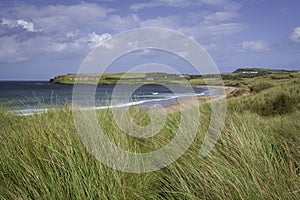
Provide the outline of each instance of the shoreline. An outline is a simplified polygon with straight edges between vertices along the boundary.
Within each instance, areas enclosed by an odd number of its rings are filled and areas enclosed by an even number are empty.
[[[214,94],[202,95],[191,97],[184,97],[179,99],[174,103],[168,105],[148,108],[149,109],[153,109],[164,114],[168,114],[180,111],[181,107],[180,101],[184,106],[185,108],[189,108],[191,107],[198,106],[203,103],[214,101],[225,98],[228,94],[237,89],[237,87],[223,86],[210,86],[204,85],[206,86],[198,86],[196,87],[207,89],[211,88],[218,89],[222,90],[222,94]],[[13,114],[17,116],[28,116],[36,114],[42,114],[46,113],[51,109],[57,109],[55,108],[37,108],[35,109],[13,110],[6,112],[6,114]],[[99,106],[101,107],[89,108],[92,109],[99,110],[106,109],[110,109],[113,107],[107,106]],[[133,104],[128,107],[138,105],[141,103],[134,103],[133,101]],[[116,106],[119,107],[127,107],[127,106]],[[141,109],[145,109],[146,108],[140,107]],[[57,108],[59,109],[63,109],[63,107],[61,108]],[[194,98],[196,98],[196,103]]]
[[[190,108],[195,106],[199,106],[201,104],[215,101],[226,98],[228,94],[229,94],[235,90],[237,89],[237,87],[225,86],[205,86],[201,88],[213,88],[220,89],[224,91],[224,94],[210,95],[205,95],[197,96],[196,99],[197,102],[196,103],[193,99],[193,97],[190,97],[184,98],[180,100],[184,106],[186,108]],[[178,101],[174,104],[169,105],[158,108],[154,108],[152,109],[157,109],[157,111],[165,114],[170,114],[178,111],[181,109],[181,105],[179,101],[177,100]]]

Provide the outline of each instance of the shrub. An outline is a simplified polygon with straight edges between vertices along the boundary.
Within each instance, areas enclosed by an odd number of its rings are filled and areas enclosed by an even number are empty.
[[[260,83],[253,84],[250,88],[251,93],[255,92],[256,93],[261,91],[272,87],[273,85],[271,83],[263,82],[258,82]]]
[[[242,87],[243,88],[239,88],[235,90],[228,95],[228,97],[236,97],[244,95],[249,93],[249,92],[248,88]]]
[[[272,103],[273,108],[273,112],[276,112],[278,114],[284,114],[289,113],[294,109],[296,101],[288,94],[288,93],[284,92],[280,94],[273,100],[273,105]]]
[[[296,109],[297,105],[297,99],[293,98],[288,92],[281,92],[273,95],[269,93],[265,94],[262,98],[258,99],[256,103],[252,103],[248,102],[248,110],[250,107],[250,110],[259,114],[263,116],[280,115],[291,113]]]

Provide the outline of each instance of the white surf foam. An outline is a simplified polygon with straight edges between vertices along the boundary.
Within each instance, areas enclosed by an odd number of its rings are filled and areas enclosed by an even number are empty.
[[[164,98],[152,99],[136,101],[121,103],[120,103],[113,105],[114,104],[104,106],[88,107],[79,107],[79,109],[84,110],[93,110],[93,109],[97,110],[106,109],[121,108],[144,104],[149,103],[153,103],[153,106],[154,108],[158,101],[159,102],[171,100],[175,99],[186,98],[197,96],[206,95],[210,93],[204,92],[196,94],[188,94],[176,95]],[[48,112],[50,110],[47,108],[33,108],[31,109],[25,109],[8,111],[7,113],[9,114],[13,114],[17,116],[27,116],[36,114],[40,114]]]

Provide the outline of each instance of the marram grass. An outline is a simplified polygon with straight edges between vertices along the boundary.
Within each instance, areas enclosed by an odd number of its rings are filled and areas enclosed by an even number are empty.
[[[258,94],[229,99],[225,125],[221,136],[213,150],[204,158],[198,157],[201,144],[206,133],[210,115],[209,104],[200,105],[201,123],[194,142],[181,158],[169,166],[154,172],[139,174],[121,172],[110,168],[102,164],[86,151],[76,131],[71,110],[67,107],[59,110],[52,110],[47,113],[23,117],[0,112],[0,199],[7,199],[300,199],[300,125],[300,114],[297,99],[289,113],[272,113],[266,116],[249,107],[254,95],[262,95],[260,99],[270,97],[264,94],[273,91],[271,86]],[[158,135],[147,139],[136,139],[123,133],[115,123],[109,110],[99,110],[97,115],[107,136],[114,142],[123,148],[131,151],[140,152],[152,151],[166,145],[175,136],[180,118],[180,113],[169,114],[163,129]],[[131,112],[138,124],[143,125],[149,123],[146,110],[133,109]],[[291,89],[293,98],[298,92]]]

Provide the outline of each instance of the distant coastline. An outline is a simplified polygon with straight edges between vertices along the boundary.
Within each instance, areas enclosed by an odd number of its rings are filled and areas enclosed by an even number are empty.
[[[278,74],[286,75],[290,73],[295,73],[300,71],[292,70],[264,69],[265,68],[239,68],[234,71],[230,73],[214,74],[199,75],[191,74],[171,74],[159,72],[147,73],[123,73],[101,74],[73,74],[59,75],[54,77],[49,80],[50,83],[55,84],[71,84],[69,85],[78,84],[104,84],[108,85],[123,84],[179,84],[204,85],[214,85],[214,83],[219,81],[221,77],[224,82],[224,85],[231,86],[239,86],[235,84],[237,84],[241,79],[246,78],[253,78],[261,76],[269,75]]]

